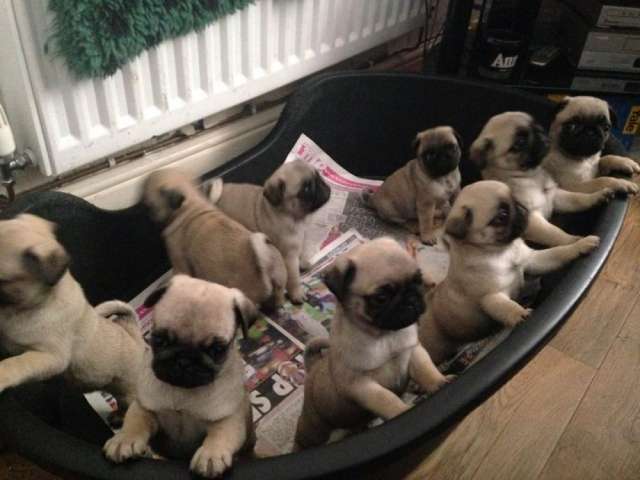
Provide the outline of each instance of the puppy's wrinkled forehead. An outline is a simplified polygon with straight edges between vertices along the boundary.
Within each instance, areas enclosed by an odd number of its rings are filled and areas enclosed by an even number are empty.
[[[308,179],[315,177],[316,171],[313,167],[303,160],[298,159],[291,162],[287,162],[277,169],[273,176],[277,178],[286,179],[287,185],[295,193],[302,184]]]
[[[453,128],[449,126],[439,126],[419,132],[416,137],[419,143],[419,152],[429,148],[444,145],[458,143]]]
[[[356,248],[349,253],[349,257],[356,266],[356,274],[351,289],[355,294],[369,294],[381,285],[391,283],[403,283],[412,278],[418,270],[417,262],[394,240],[389,238],[378,238]]]
[[[513,200],[510,188],[504,183],[497,181],[487,180],[471,184],[463,188],[454,203],[450,215],[454,216],[466,208],[473,212],[473,224],[483,226],[491,221],[500,205],[505,203],[511,205]]]
[[[144,186],[146,196],[158,194],[161,190],[175,190],[186,195],[187,193],[197,190],[191,179],[184,173],[180,171],[172,169],[164,169],[153,172],[149,175]]]
[[[566,105],[557,115],[555,121],[561,123],[578,119],[591,120],[596,119],[603,116],[610,121],[609,106],[607,102],[598,98],[586,96],[566,97]]]
[[[236,327],[233,296],[228,288],[182,275],[177,275],[172,280],[167,290],[155,307],[153,315],[154,326],[155,330],[166,330],[172,332],[182,343],[195,345],[202,344],[208,344],[216,337],[230,340],[234,335]]]
[[[505,112],[491,118],[486,124],[481,132],[480,137],[492,139],[498,150],[511,145],[514,136],[518,131],[529,130],[534,122],[533,118],[528,114],[524,112]]]
[[[55,225],[48,221],[30,214],[23,214],[11,220],[0,221],[0,273],[5,277],[11,277],[22,272],[24,268],[21,258],[23,253],[32,248],[57,243],[55,235]]]

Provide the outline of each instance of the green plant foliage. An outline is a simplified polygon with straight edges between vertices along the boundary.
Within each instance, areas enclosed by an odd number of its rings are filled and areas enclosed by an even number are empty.
[[[145,50],[153,47],[165,40],[200,30],[217,19],[243,8],[255,0],[49,0],[49,10],[54,13],[53,32],[48,42],[51,52],[63,57],[70,71],[78,78],[105,77],[113,74],[121,67]]]

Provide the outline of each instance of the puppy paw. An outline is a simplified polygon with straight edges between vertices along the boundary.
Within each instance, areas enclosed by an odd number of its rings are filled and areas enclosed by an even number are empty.
[[[145,437],[132,435],[122,433],[118,433],[105,443],[103,450],[106,457],[113,462],[120,463],[132,458],[142,457],[146,452],[148,448],[148,442]]]
[[[615,179],[617,180],[615,188],[616,193],[627,194],[633,195],[637,194],[640,188],[637,184],[631,181],[622,179]]]
[[[203,445],[197,450],[192,459],[190,465],[191,471],[204,477],[212,478],[220,476],[231,467],[233,459],[233,452],[222,446],[218,448],[206,447]]]
[[[288,291],[288,296],[291,302],[292,303],[296,305],[300,305],[305,302],[306,297],[301,287],[298,289]]]
[[[429,384],[424,386],[427,393],[434,393],[440,389],[445,385],[453,381],[457,376],[455,375],[441,375]]]
[[[531,314],[532,310],[531,308],[525,308],[519,305],[518,304],[518,308],[514,308],[509,312],[507,312],[505,319],[505,324],[509,327],[514,327],[518,324],[525,320]]]
[[[438,240],[437,236],[435,232],[424,232],[420,234],[420,238],[421,242],[427,245],[433,245],[437,244]]]
[[[596,194],[598,198],[598,202],[596,203],[606,203],[613,199],[615,196],[615,192],[613,189],[609,188],[606,188],[599,190]]]
[[[300,270],[304,272],[310,269],[312,265],[308,258],[305,256],[301,256],[299,263]]]
[[[600,242],[600,237],[593,235],[588,236],[584,237],[579,240],[575,243],[575,247],[580,255],[585,255],[591,252],[599,246]]]

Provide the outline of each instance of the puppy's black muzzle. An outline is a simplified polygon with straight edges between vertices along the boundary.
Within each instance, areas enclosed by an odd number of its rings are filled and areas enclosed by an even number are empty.
[[[303,189],[299,193],[299,197],[303,204],[307,214],[314,212],[326,204],[330,197],[331,189],[317,171],[312,179],[307,180]]]
[[[609,135],[609,127],[605,125],[592,124],[594,122],[586,122],[582,123],[576,122],[570,122],[562,126],[559,138],[559,147],[566,153],[572,157],[577,158],[591,156],[603,150],[605,144]]]
[[[421,274],[419,272],[405,283],[398,286],[396,292],[389,295],[389,300],[384,303],[378,302],[373,298],[366,298],[366,310],[374,325],[381,329],[396,331],[407,327],[417,322],[420,316],[424,313],[426,306],[424,300],[425,289]]]
[[[522,169],[532,169],[538,167],[542,162],[542,161],[549,151],[549,141],[547,136],[541,126],[537,124],[533,124],[529,131],[528,140],[528,150],[527,154],[523,156],[521,163]]]
[[[184,388],[194,388],[212,383],[216,379],[217,370],[216,365],[199,350],[173,346],[162,349],[154,349],[154,355],[152,363],[152,370],[158,379],[173,386]]]
[[[459,147],[455,144],[446,144],[437,146],[424,150],[420,155],[420,160],[429,177],[434,178],[438,178],[449,173],[458,167],[461,154]]]

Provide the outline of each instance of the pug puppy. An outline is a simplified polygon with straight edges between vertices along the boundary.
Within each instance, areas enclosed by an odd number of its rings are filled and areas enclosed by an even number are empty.
[[[164,169],[153,172],[144,184],[143,201],[148,208],[152,218],[163,226],[163,236],[174,271],[242,290],[252,301],[268,311],[284,303],[284,287],[286,280],[286,272],[283,259],[279,252],[263,233],[251,233],[243,226],[227,216],[218,208],[211,205],[205,196],[186,175],[175,169]]]
[[[305,350],[305,364],[307,375],[305,380],[303,409],[297,425],[295,440],[297,448],[305,448],[325,443],[334,429],[343,428],[353,429],[362,428],[375,416],[388,420],[411,408],[398,397],[406,390],[410,377],[425,391],[433,392],[449,381],[434,365],[428,353],[418,342],[416,321],[425,310],[423,280],[418,266],[413,258],[391,238],[378,238],[355,248],[337,258],[324,277],[326,283],[338,301],[329,339],[313,339]]]
[[[480,168],[483,179],[501,181],[508,184],[515,199],[529,211],[528,229],[524,232],[524,238],[546,246],[553,246],[569,244],[577,241],[580,237],[569,234],[548,221],[553,212],[566,213],[584,211],[611,199],[614,193],[611,188],[603,188],[591,193],[577,193],[559,188],[551,176],[541,164],[548,151],[548,139],[542,128],[529,114],[522,112],[507,112],[491,117],[470,148],[470,159]]]
[[[135,311],[125,303],[117,301],[106,302],[94,308],[87,302],[82,288],[68,271],[69,256],[55,238],[55,224],[34,215],[22,214],[13,219],[0,222],[0,344],[10,356],[0,362],[0,391],[31,381],[44,380],[61,373],[85,391],[106,390],[113,394],[120,408],[126,408],[135,393],[135,372],[141,361],[144,346]]]
[[[153,439],[155,450],[169,457],[191,456],[190,470],[205,477],[217,477],[231,467],[234,455],[242,451],[252,451],[255,441],[249,398],[244,386],[244,365],[235,344],[236,331],[239,326],[247,336],[247,324],[258,314],[252,302],[239,290],[182,275],[175,275],[167,286],[153,293],[144,304],[149,307],[154,306],[150,349],[146,349],[142,368],[138,376],[138,397],[126,413],[122,430],[105,443],[103,450],[107,458],[117,463],[144,455]]]
[[[573,260],[594,250],[600,244],[597,236],[584,237],[571,244],[540,250],[530,249],[521,238],[526,229],[529,215],[526,209],[517,201],[508,185],[499,181],[485,180],[464,187],[455,202],[445,224],[445,231],[449,245],[450,263],[446,278],[427,295],[428,311],[419,320],[419,338],[437,365],[448,358],[463,344],[488,336],[498,326],[512,328],[529,316],[531,309],[525,308],[515,301],[523,290],[525,274],[537,276],[559,269]]]
[[[302,303],[304,299],[300,278],[300,268],[306,269],[310,265],[304,254],[304,237],[305,219],[328,202],[331,191],[316,169],[302,160],[296,160],[282,165],[268,178],[263,187],[247,184],[222,183],[222,179],[215,179],[211,189],[210,200],[226,214],[252,231],[265,233],[279,251],[284,259],[287,272],[287,291],[293,303]]]
[[[637,194],[639,185],[629,180],[607,176],[615,172],[630,176],[640,173],[640,166],[632,159],[614,155],[602,155],[602,151],[610,135],[612,125],[616,123],[615,114],[606,101],[594,97],[584,96],[567,97],[559,104],[557,113],[550,127],[551,149],[544,161],[544,165],[561,187],[575,191],[591,193],[605,188],[609,188],[620,194]]]
[[[444,221],[460,188],[460,172],[458,168],[461,152],[461,138],[453,128],[448,126],[440,126],[419,132],[414,141],[414,147],[416,151],[416,158],[412,160],[389,176],[377,191],[369,195],[367,201],[377,212],[380,217],[388,221],[403,225],[411,232],[419,235],[423,243],[436,244],[436,220]]]

